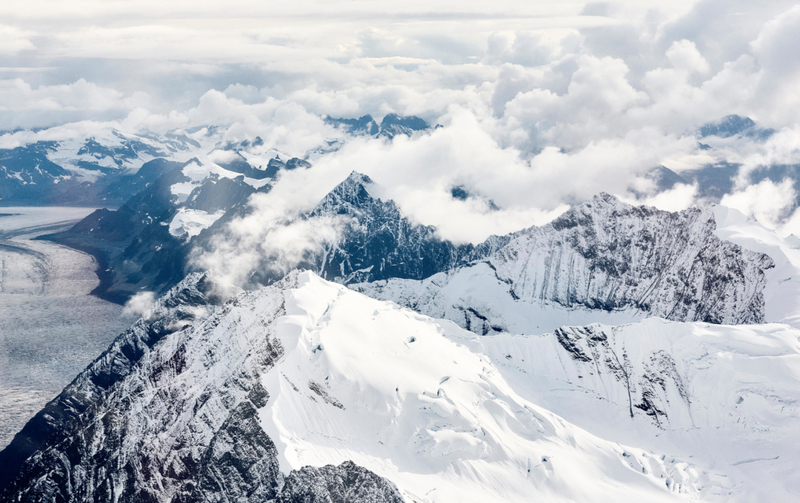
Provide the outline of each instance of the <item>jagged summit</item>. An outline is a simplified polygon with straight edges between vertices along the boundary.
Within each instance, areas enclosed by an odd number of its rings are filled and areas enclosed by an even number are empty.
[[[426,130],[430,127],[423,119],[415,116],[402,117],[396,114],[390,114],[385,116],[381,123],[379,136],[391,138],[397,135],[412,135],[414,132]]]
[[[341,127],[346,130],[349,134],[356,135],[368,135],[372,136],[377,135],[380,131],[380,127],[371,115],[365,115],[357,119],[338,118],[326,117],[325,122],[332,125]]]
[[[775,266],[767,255],[750,251],[714,236],[716,225],[712,211],[694,208],[675,213],[644,206],[631,206],[607,194],[600,194],[589,201],[573,208],[546,226],[521,232],[491,259],[500,276],[515,283],[512,289],[515,295],[530,302],[547,300],[570,308],[579,306],[610,311],[631,308],[669,319],[704,321],[714,323],[758,323],[764,320],[764,299],[765,271]]]
[[[439,237],[435,227],[414,223],[403,215],[396,203],[391,200],[382,201],[369,192],[375,183],[367,176],[354,171],[325,197],[305,218],[337,217],[341,227],[339,239],[334,243],[327,244],[324,249],[305,265],[327,279],[347,284],[355,282],[372,281],[390,278],[406,278],[423,279],[439,272],[451,270],[457,266],[488,255],[507,242],[508,237],[493,237],[477,247],[470,244],[456,245]]]
[[[414,116],[400,116],[394,112],[385,116],[379,125],[370,115],[363,116],[358,119],[338,118],[326,117],[324,122],[343,129],[349,134],[358,136],[363,135],[382,137],[391,139],[398,135],[411,135],[419,131],[427,130],[430,126],[421,118]]]
[[[373,203],[375,199],[369,191],[369,187],[375,183],[366,175],[353,171],[346,179],[339,184],[325,196],[309,215],[317,215],[326,211],[333,211],[337,213],[341,213],[351,211],[355,208],[364,208]]]
[[[347,178],[330,192],[305,218],[339,216],[342,227],[339,240],[326,246],[322,252],[314,258],[312,269],[318,271],[321,276],[346,283],[354,281],[368,281],[390,277],[423,278],[455,266],[460,252],[455,245],[438,237],[434,227],[415,224],[402,215],[394,201],[383,201],[370,193],[369,188],[374,182],[367,176],[353,171]]]

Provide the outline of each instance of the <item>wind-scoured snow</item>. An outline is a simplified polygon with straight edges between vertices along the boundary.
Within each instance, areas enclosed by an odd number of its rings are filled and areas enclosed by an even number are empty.
[[[277,335],[286,354],[274,370],[260,378],[266,390],[276,390],[274,402],[260,411],[261,422],[279,450],[282,465],[293,467],[338,463],[349,459],[395,482],[414,501],[528,501],[540,499],[551,501],[666,501],[696,496],[699,488],[709,483],[702,471],[683,460],[666,458],[605,441],[589,434],[517,394],[487,357],[453,341],[472,333],[355,293],[305,272],[298,279],[299,288],[286,294],[286,317],[277,324]]]

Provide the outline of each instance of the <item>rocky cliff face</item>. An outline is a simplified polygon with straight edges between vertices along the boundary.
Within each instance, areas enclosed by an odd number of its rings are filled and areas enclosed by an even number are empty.
[[[457,266],[489,255],[508,241],[508,237],[492,237],[480,245],[456,245],[437,236],[435,227],[413,223],[401,213],[394,201],[383,201],[370,192],[373,182],[365,175],[355,172],[323,198],[314,209],[300,217],[306,219],[322,218],[340,223],[340,231],[336,241],[325,244],[320,252],[310,254],[299,264],[289,264],[283,269],[271,267],[265,262],[255,276],[261,284],[270,284],[294,266],[312,270],[326,279],[345,284],[393,278],[423,279],[439,272],[452,270]]]
[[[260,384],[259,375],[269,372],[284,351],[274,333],[274,321],[285,312],[282,288],[291,287],[296,275],[254,297],[245,296],[222,306],[205,274],[193,274],[168,293],[148,316],[129,330],[26,426],[0,455],[3,469],[0,501],[52,501],[75,502],[95,501],[164,502],[219,501],[333,501],[394,502],[403,501],[392,484],[351,463],[292,472],[286,477],[280,472],[275,445],[259,424],[258,412],[268,405],[271,394]],[[255,310],[259,315],[242,321]]]
[[[710,210],[691,209],[676,213],[628,205],[607,194],[602,194],[568,211],[550,224],[521,231],[509,237],[508,242],[485,260],[468,265],[449,275],[441,274],[422,282],[391,280],[354,286],[358,290],[380,299],[393,300],[432,316],[446,317],[480,333],[506,330],[527,331],[540,326],[513,319],[525,317],[524,311],[559,310],[572,312],[590,310],[611,313],[627,313],[630,319],[643,316],[655,316],[678,321],[701,321],[720,324],[760,323],[764,321],[764,301],[765,271],[773,267],[773,261],[766,255],[750,251],[716,237],[714,217]],[[562,316],[558,324],[544,328],[550,331],[563,323],[576,323]]]
[[[307,216],[316,217],[325,215],[341,217],[345,223],[340,240],[326,248],[313,262],[313,268],[323,277],[346,283],[393,278],[405,278],[422,279],[442,271],[446,271],[476,258],[482,258],[495,250],[508,240],[503,237],[494,237],[478,247],[470,245],[457,245],[439,238],[434,227],[415,224],[402,215],[393,200],[384,201],[372,196],[369,189],[373,182],[366,176],[355,172],[322,200]]]

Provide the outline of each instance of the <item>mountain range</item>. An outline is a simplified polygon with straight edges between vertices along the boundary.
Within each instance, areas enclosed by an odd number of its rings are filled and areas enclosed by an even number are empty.
[[[434,227],[416,223],[367,176],[354,171],[309,209],[260,226],[279,229],[312,222],[335,227],[329,238],[291,258],[261,246],[243,284],[230,285],[226,276],[202,268],[196,257],[231,242],[233,227],[256,212],[253,201],[268,197],[288,171],[317,169],[311,156],[301,160],[263,149],[260,139],[220,142],[208,128],[162,138],[193,148],[211,149],[185,160],[147,159],[125,184],[130,194],[118,208],[97,210],[69,230],[44,237],[97,256],[102,282],[96,293],[121,304],[143,290],[158,294],[154,305],[29,422],[0,453],[0,501],[240,502],[661,501],[791,501],[800,490],[800,341],[800,247],[793,238],[782,238],[733,209],[713,205],[673,212],[629,204],[605,192],[574,206],[551,222],[469,245],[442,239]],[[348,134],[390,138],[396,134],[426,134],[422,119],[388,116],[379,124],[367,115],[359,119],[325,119]],[[698,141],[743,135],[761,142],[773,134],[745,118],[731,116],[698,131]],[[118,136],[121,145],[100,157],[120,167],[145,148]],[[453,198],[470,197],[465,187],[452,187]]]
[[[266,147],[260,137],[234,141],[225,138],[225,129],[215,126],[205,126],[184,130],[174,130],[161,135],[150,132],[126,133],[113,128],[100,128],[87,134],[71,135],[66,140],[14,140],[10,143],[26,143],[10,148],[0,149],[0,203],[4,205],[39,206],[49,205],[118,207],[168,170],[165,161],[185,162],[193,158],[200,158],[230,174],[238,173],[258,184],[258,180],[273,179],[280,169],[292,169],[309,166],[307,159],[292,158]],[[370,115],[357,119],[325,118],[326,122],[350,136],[370,135],[391,141],[396,135],[413,135],[431,128],[424,120],[413,116],[404,117],[389,113],[378,125]],[[334,150],[343,144],[344,139],[333,139],[328,150]],[[25,131],[7,133],[12,137]],[[311,157],[315,152],[308,152],[305,157]]]

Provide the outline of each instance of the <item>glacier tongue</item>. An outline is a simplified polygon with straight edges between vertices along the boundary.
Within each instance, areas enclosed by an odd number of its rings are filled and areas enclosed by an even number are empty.
[[[308,273],[294,273],[273,286],[240,295],[224,305],[201,305],[210,296],[201,276],[190,278],[161,300],[156,310],[121,338],[38,416],[39,424],[59,423],[28,460],[0,500],[35,499],[70,501],[305,501],[340,493],[348,501],[529,501],[536,498],[551,501],[674,501],[728,492],[728,483],[689,459],[624,446],[594,436],[518,394],[488,357],[475,350],[473,335],[448,322],[441,322],[366,297]],[[27,430],[29,441],[37,428]]]

